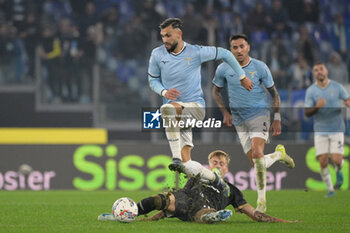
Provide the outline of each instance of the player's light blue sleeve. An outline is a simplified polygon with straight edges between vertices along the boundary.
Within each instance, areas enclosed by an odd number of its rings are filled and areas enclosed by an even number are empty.
[[[217,48],[213,46],[197,46],[199,47],[199,51],[201,63],[203,63],[209,61],[215,60],[217,55]]]
[[[315,104],[312,98],[312,91],[311,89],[307,89],[305,97],[304,106],[305,107],[314,107],[315,105]]]
[[[156,51],[152,51],[151,55],[149,60],[148,73],[151,77],[160,77],[160,69],[158,64]]]
[[[225,83],[225,76],[224,78],[225,70],[223,68],[223,64],[221,64],[221,66],[220,64],[216,70],[215,75],[212,81],[212,83],[216,86],[221,88],[224,87]]]
[[[234,56],[229,50],[222,48],[218,47],[220,48],[217,48],[217,55],[216,60],[221,59],[227,63],[235,72],[239,75],[240,79],[244,77],[242,76],[245,76],[244,70],[243,70],[238,62]]]
[[[266,88],[269,88],[273,86],[274,84],[273,78],[271,73],[270,70],[267,65],[263,63],[262,67],[263,71],[263,80],[262,80]]]
[[[346,90],[345,89],[343,85],[339,84],[340,90],[340,98],[345,101],[346,100],[349,98],[350,98],[350,96]]]
[[[149,75],[148,74],[149,85],[152,90],[158,94],[161,95],[162,90],[166,89],[165,88],[160,81],[160,78],[155,78]]]
[[[156,61],[156,56],[154,52],[152,52],[151,56],[149,61],[148,74],[149,85],[152,90],[158,94],[161,95],[161,91],[165,89],[161,82],[160,81],[160,71],[157,60]]]

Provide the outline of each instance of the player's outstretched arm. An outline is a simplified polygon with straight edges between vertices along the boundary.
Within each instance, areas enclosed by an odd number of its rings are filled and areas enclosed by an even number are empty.
[[[217,48],[217,59],[221,59],[225,62],[239,75],[241,83],[242,86],[249,91],[251,91],[253,87],[253,83],[245,74],[243,70],[234,56],[231,52],[223,48]]]
[[[269,223],[276,222],[291,223],[295,223],[299,221],[295,220],[297,221],[292,221],[276,218],[268,215],[264,213],[258,212],[260,211],[255,211],[254,214],[254,220],[258,222],[271,222]]]
[[[255,210],[251,205],[248,204],[244,206],[240,211],[245,214],[253,220],[259,222],[271,222],[269,223],[277,222],[292,223],[299,222],[297,221],[292,221],[276,218],[260,212]]]
[[[164,211],[159,211],[159,212],[152,216],[153,217],[147,218],[143,218],[136,220],[139,221],[157,221],[161,219],[165,218],[165,214]]]

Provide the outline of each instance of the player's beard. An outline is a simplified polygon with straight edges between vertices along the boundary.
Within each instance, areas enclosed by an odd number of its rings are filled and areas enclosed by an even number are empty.
[[[178,44],[178,42],[174,42],[169,49],[166,47],[168,52],[170,53],[174,51],[176,48]]]
[[[326,75],[320,74],[317,76],[317,80],[321,83],[325,83],[324,82],[326,78]]]
[[[235,55],[236,60],[238,61],[240,65],[244,65],[246,58],[247,57],[242,54],[239,54],[238,56],[238,53],[236,57]]]

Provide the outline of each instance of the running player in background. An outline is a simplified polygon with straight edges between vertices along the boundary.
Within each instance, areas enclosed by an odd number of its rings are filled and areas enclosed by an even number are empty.
[[[264,155],[264,148],[265,144],[269,139],[269,131],[273,131],[273,136],[277,136],[281,134],[280,98],[276,88],[270,71],[266,64],[249,56],[250,47],[247,36],[243,34],[237,34],[230,37],[230,49],[249,78],[253,81],[254,88],[249,92],[243,88],[237,80],[237,75],[227,64],[223,63],[218,66],[213,81],[213,88],[212,93],[215,100],[223,115],[223,123],[230,127],[234,125],[238,134],[243,149],[255,171],[255,178],[257,186],[258,197],[257,204],[257,210],[261,212],[266,212],[266,168],[268,168],[277,161],[281,161],[291,168],[295,166],[293,159],[288,156],[283,145],[278,145],[274,153]],[[271,95],[273,103],[274,121],[270,127],[270,116],[269,105],[265,91],[265,87]],[[227,88],[231,113],[227,110],[222,97],[221,92],[224,88]]]
[[[146,214],[154,210],[161,210],[149,219],[140,219],[146,221],[158,220],[167,217],[175,217],[181,220],[202,223],[211,223],[225,221],[231,217],[232,211],[228,209],[224,209],[231,204],[238,213],[244,213],[254,221],[263,222],[292,222],[286,220],[275,218],[255,210],[251,205],[247,203],[239,189],[233,185],[229,184],[231,191],[229,197],[224,196],[222,192],[220,192],[212,185],[202,182],[199,177],[191,177],[188,181],[183,189],[177,190],[162,194],[154,195],[142,200],[137,204],[138,206],[139,216]],[[218,172],[223,176],[228,172],[228,167],[230,160],[229,155],[223,151],[217,150],[210,153],[208,157],[209,165],[209,169]],[[107,213],[99,216],[97,220],[115,220],[112,214]]]
[[[345,127],[344,120],[341,114],[341,103],[343,100],[346,107],[350,107],[350,96],[341,84],[328,78],[328,71],[324,63],[318,63],[313,66],[313,75],[317,81],[306,90],[305,105],[305,114],[308,118],[314,115],[314,141],[317,159],[319,160],[321,169],[320,170],[320,174],[327,187],[328,191],[326,197],[334,197],[334,188],[339,189],[343,182],[343,176],[341,170],[343,164],[344,146],[344,137]],[[328,156],[331,156],[331,159],[335,167],[337,180],[333,189],[331,178],[328,167]]]
[[[191,45],[182,40],[182,21],[177,18],[169,18],[160,24],[160,32],[164,45],[158,47],[153,50],[149,61],[148,76],[150,86],[153,91],[163,97],[163,104],[160,109],[162,118],[167,122],[175,122],[189,117],[196,120],[203,120],[205,116],[205,103],[201,86],[201,64],[208,61],[217,60],[222,60],[237,73],[237,81],[248,91],[252,89],[252,81],[247,77],[235,58],[228,50],[221,48],[206,46]],[[195,176],[198,174],[205,179],[215,183],[223,189],[227,187],[214,173],[202,166],[198,162],[191,160],[191,149],[193,148],[191,128],[180,128],[178,124],[170,124],[170,127],[165,129],[167,137],[173,157],[172,162],[169,166],[170,170],[182,172],[190,176]]]

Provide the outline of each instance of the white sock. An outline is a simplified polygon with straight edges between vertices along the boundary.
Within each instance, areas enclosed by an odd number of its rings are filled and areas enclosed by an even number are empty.
[[[180,130],[177,124],[175,128],[174,125],[170,123],[172,122],[176,122],[176,109],[173,105],[169,104],[163,104],[161,108],[161,113],[162,119],[164,119],[167,123],[168,128],[165,129],[165,131],[169,144],[172,154],[172,158],[177,158],[181,160],[181,155],[180,134]]]
[[[173,129],[166,129],[166,134],[169,144],[172,153],[172,157],[175,158],[177,158],[181,160],[182,160],[181,155],[180,135],[180,132],[175,132],[176,129],[172,128]]]
[[[216,177],[214,173],[210,170],[202,166],[199,162],[191,160],[189,160],[183,164],[185,168],[185,173],[189,176],[197,176],[195,175],[200,174],[200,177],[206,180],[210,181],[214,181]]]
[[[342,159],[342,161],[340,165],[336,165],[335,163],[334,167],[336,172],[340,171],[342,168],[344,163],[344,159]]]
[[[282,153],[279,151],[275,151],[275,152],[265,155],[264,154],[266,168],[268,168],[277,161],[281,160],[282,158]]]
[[[258,195],[258,202],[261,202],[266,203],[266,169],[265,158],[260,158],[256,159],[253,159],[254,163],[254,167],[255,173],[256,183]]]
[[[320,174],[322,179],[325,183],[327,187],[328,191],[328,192],[332,192],[334,191],[331,178],[330,173],[328,167],[324,168],[321,168]]]

